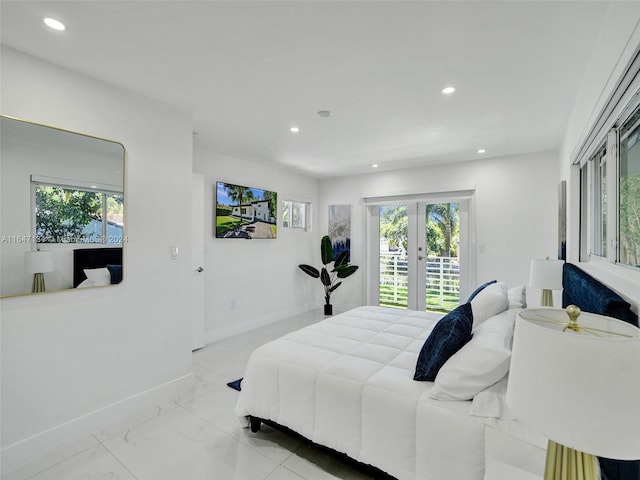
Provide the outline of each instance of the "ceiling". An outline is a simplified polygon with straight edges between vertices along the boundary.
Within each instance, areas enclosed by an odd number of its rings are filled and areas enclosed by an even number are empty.
[[[1,43],[18,50],[186,110],[192,114],[197,147],[251,160],[284,166],[318,178],[372,171],[372,163],[382,170],[558,149],[610,2],[602,1],[219,1],[1,1],[0,6]],[[41,23],[44,16],[53,16],[68,25],[65,32],[52,31]],[[442,95],[442,88],[453,85],[457,89],[451,96]],[[317,116],[318,110],[330,110],[330,117]],[[297,134],[288,130],[294,125],[301,129]]]

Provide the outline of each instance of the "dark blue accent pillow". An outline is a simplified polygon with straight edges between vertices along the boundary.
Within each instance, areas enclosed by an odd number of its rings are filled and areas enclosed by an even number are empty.
[[[497,283],[497,280],[491,280],[481,285],[474,290],[471,294],[467,300],[467,303],[469,303],[485,288],[492,284]]]
[[[117,284],[121,282],[122,280],[122,265],[111,265],[109,264],[105,266],[109,270],[111,279],[111,284]]]
[[[470,303],[466,303],[458,307],[439,320],[426,340],[419,354],[414,376],[414,380],[421,381],[434,381],[439,370],[447,360],[468,342],[472,337],[473,314]]]

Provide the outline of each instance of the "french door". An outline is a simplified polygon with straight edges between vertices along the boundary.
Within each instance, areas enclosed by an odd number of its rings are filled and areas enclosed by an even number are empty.
[[[469,198],[435,199],[426,201],[396,201],[368,206],[368,282],[367,295],[369,304],[426,311],[449,311],[456,307],[467,292],[471,273],[469,250],[470,238]]]

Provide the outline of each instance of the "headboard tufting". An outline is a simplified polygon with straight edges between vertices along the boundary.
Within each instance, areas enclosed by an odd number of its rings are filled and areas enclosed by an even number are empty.
[[[630,309],[631,305],[616,293],[594,278],[573,264],[565,263],[563,267],[563,292],[562,301],[563,307],[573,304],[578,306],[583,311],[607,316],[619,319],[638,326],[638,316]],[[640,480],[640,461],[622,461],[603,458],[599,458],[603,475],[603,480]]]

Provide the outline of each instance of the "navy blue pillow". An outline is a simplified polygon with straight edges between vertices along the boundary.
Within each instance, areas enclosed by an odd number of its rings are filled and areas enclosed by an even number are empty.
[[[498,281],[496,280],[491,280],[481,285],[474,290],[471,294],[467,300],[467,303],[469,303],[485,288],[492,284],[496,283]]]
[[[109,270],[111,279],[111,284],[117,284],[121,282],[122,280],[122,265],[106,265],[106,268]]]
[[[472,337],[473,314],[470,303],[461,305],[439,320],[426,340],[419,354],[414,376],[414,380],[421,381],[434,381],[439,370],[449,358],[467,343]]]

